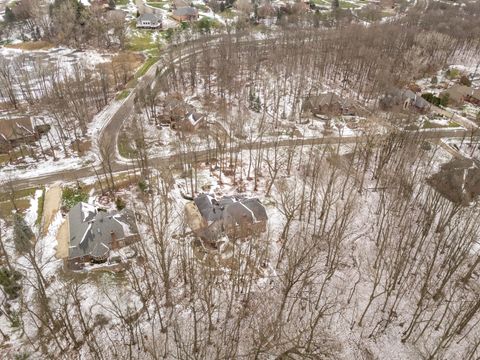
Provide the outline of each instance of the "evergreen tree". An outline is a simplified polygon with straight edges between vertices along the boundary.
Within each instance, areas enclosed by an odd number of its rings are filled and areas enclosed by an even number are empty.
[[[109,0],[108,5],[109,5],[109,9],[113,10],[114,8],[115,10],[116,6],[115,0]]]
[[[340,7],[340,5],[339,0],[332,0],[332,9],[335,10],[339,9]]]
[[[14,243],[16,251],[20,253],[24,253],[30,250],[32,246],[32,240],[34,239],[34,235],[32,231],[25,221],[21,214],[15,212],[14,217]]]
[[[6,23],[10,23],[15,21],[16,20],[15,15],[11,9],[11,8],[7,6],[5,9],[4,19]]]

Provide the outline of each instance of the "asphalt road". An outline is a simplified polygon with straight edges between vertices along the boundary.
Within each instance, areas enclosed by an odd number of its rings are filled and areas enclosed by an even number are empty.
[[[38,186],[42,186],[58,182],[74,182],[81,179],[96,176],[93,167],[85,167],[74,170],[61,171],[46,175],[15,181],[15,188],[19,190]],[[330,136],[315,138],[301,139],[286,139],[275,141],[264,141],[259,144],[253,144],[254,148],[272,148],[276,146],[280,147],[318,145],[335,144],[353,144],[357,142],[364,142],[369,138],[365,135],[360,135],[356,136]],[[463,129],[451,129],[445,128],[425,131],[405,132],[405,136],[417,139],[418,141],[431,140],[436,140],[444,138],[461,138],[471,136],[471,131]],[[208,155],[214,153],[216,149],[209,149],[183,153],[162,157],[156,157],[149,159],[149,166],[156,168],[167,167],[179,163],[179,157],[194,158],[200,162],[206,160]],[[133,161],[129,162],[122,162],[116,161],[112,166],[114,173],[119,173],[127,171],[131,171],[134,167]],[[247,144],[242,144],[233,147],[233,151],[247,150],[251,145]],[[380,141],[386,135],[376,135],[375,140]],[[226,148],[226,152],[231,150]]]
[[[96,145],[100,148],[106,142],[114,143],[116,150],[118,136],[124,121],[134,112],[134,99],[139,90],[147,86],[151,86],[158,76],[166,75],[170,64],[165,55],[149,69],[145,75],[138,80],[136,87],[132,89],[129,95],[111,117],[101,131]],[[72,182],[90,177],[95,176],[95,169],[90,165],[73,170],[62,170],[52,173],[39,176],[33,176],[28,179],[15,180],[15,189],[21,189],[46,185],[58,182]],[[365,141],[367,138],[364,134],[352,137],[332,136],[304,139],[290,139],[275,141],[265,141],[254,147],[268,148],[279,146],[290,146],[336,144],[345,144]],[[420,139],[429,140],[457,137],[466,137],[472,134],[471,130],[445,128],[415,132],[405,132],[407,136],[416,137]],[[179,163],[179,155],[169,155],[171,156],[149,158],[149,165],[155,167],[164,167]],[[112,162],[112,168],[115,173],[123,172],[134,168],[133,161],[128,161],[121,159],[117,150]],[[198,161],[204,161],[213,149],[180,154],[189,158],[194,158]],[[188,43],[182,52],[182,57],[187,57],[198,51],[202,51],[200,46],[189,47]],[[250,148],[248,144],[234,146],[233,151],[237,151]],[[215,44],[216,36],[206,41]],[[378,140],[385,135],[376,135]]]

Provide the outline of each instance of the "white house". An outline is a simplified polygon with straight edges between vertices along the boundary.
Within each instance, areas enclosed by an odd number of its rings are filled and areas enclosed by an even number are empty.
[[[137,18],[137,22],[136,27],[139,28],[147,28],[156,29],[161,27],[162,25],[162,19],[161,15],[157,14],[150,13],[146,13],[146,14],[141,15]]]

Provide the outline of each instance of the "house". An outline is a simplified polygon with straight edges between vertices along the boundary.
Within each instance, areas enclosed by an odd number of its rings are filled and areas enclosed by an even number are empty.
[[[180,7],[175,9],[172,14],[172,18],[180,22],[187,21],[194,21],[198,19],[199,15],[198,16],[198,11],[197,9],[193,7],[188,6],[186,7]]]
[[[432,105],[418,94],[410,90],[393,89],[389,92],[379,101],[380,107],[384,110],[400,110],[398,111],[413,109],[423,113],[429,111]]]
[[[314,115],[353,115],[353,106],[349,101],[342,99],[336,94],[332,92],[328,92],[320,95],[308,97],[302,104],[302,113],[310,113]]]
[[[0,153],[5,153],[22,144],[30,143],[36,141],[40,138],[40,133],[38,128],[33,126],[30,117],[22,117],[24,118],[8,119],[0,119]]]
[[[465,101],[472,103],[476,105],[480,105],[480,89],[474,89],[464,85],[458,84],[451,87],[442,93],[442,95],[449,95],[449,103],[455,106],[462,106]]]
[[[139,28],[147,28],[154,29],[161,28],[162,26],[162,19],[161,15],[157,14],[150,13],[146,13],[146,14],[141,15],[137,18],[137,22],[136,27]]]
[[[183,100],[181,96],[177,94],[175,94],[167,97],[162,103],[162,110],[160,116],[159,114],[160,122],[163,124],[169,125],[173,128],[175,128],[176,124],[180,122],[186,118],[189,113],[194,111],[194,108]]]
[[[160,123],[168,125],[173,129],[185,131],[195,131],[202,127],[206,124],[206,116],[195,111],[195,107],[189,104],[182,99],[181,96],[173,95],[167,98],[163,101],[162,112],[160,116]]]
[[[184,117],[184,118],[177,122],[174,126],[175,129],[178,129],[183,131],[190,132],[200,129],[201,127],[205,125],[206,121],[206,115],[195,112],[188,112]]]
[[[95,206],[81,202],[71,209],[68,214],[69,240],[69,252],[66,261],[66,266],[70,269],[82,269],[85,263],[100,263],[105,262],[108,258],[111,250],[118,249],[131,244],[139,240],[138,230],[133,212],[124,209],[120,212],[108,212],[97,209]]]
[[[195,234],[205,241],[214,242],[224,234],[233,239],[243,238],[253,235],[259,234],[266,231],[266,225],[268,218],[265,208],[258,198],[248,198],[237,196],[227,196],[217,200],[213,195],[207,194],[200,194],[190,203],[186,207],[186,214],[187,222]]]

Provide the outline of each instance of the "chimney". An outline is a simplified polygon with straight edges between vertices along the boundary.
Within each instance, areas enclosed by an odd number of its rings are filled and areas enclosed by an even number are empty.
[[[114,231],[111,231],[111,247],[112,249],[116,249],[118,245],[117,243],[117,239],[115,234]]]

